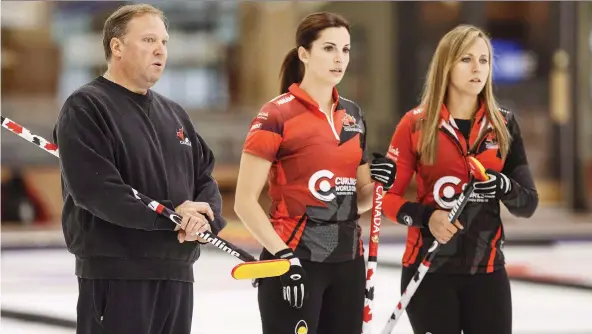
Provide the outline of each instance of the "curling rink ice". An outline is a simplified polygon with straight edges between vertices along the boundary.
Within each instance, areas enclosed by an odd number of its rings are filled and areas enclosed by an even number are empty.
[[[77,282],[73,272],[74,259],[65,249],[3,251],[1,259],[1,306],[3,311],[16,311],[74,321],[77,293]],[[238,333],[253,334],[261,333],[256,298],[256,289],[252,288],[249,281],[235,281],[229,273],[238,260],[208,246],[194,267],[196,279],[194,287],[195,299],[192,333],[199,334]],[[512,281],[514,334],[592,334],[592,291],[572,288],[550,286]],[[380,267],[381,259],[396,262],[400,257],[401,246],[380,245],[379,254],[379,265],[377,273],[375,308],[373,332],[378,334],[399,298],[399,285],[400,269]],[[14,334],[36,333],[53,334],[75,333],[73,329],[30,322],[2,317],[1,322],[1,333]],[[584,256],[579,262],[580,268],[587,268],[583,274],[588,280],[592,275],[591,265],[592,257]],[[392,333],[413,333],[405,315]],[[587,244],[585,255],[592,254],[592,245]],[[572,272],[578,272],[578,268],[572,268]]]

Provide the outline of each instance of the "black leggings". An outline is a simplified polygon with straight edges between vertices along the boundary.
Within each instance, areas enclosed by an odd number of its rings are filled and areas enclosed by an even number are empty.
[[[282,297],[282,286],[279,278],[265,278],[260,281],[258,291],[258,300],[262,324],[263,334],[298,334],[302,333],[315,334],[361,334],[365,292],[365,264],[363,256],[354,260],[341,263],[318,263],[306,261],[301,261],[302,265],[306,272],[309,292],[308,298],[301,309],[292,308]],[[308,331],[298,331],[299,326],[307,327]]]
[[[407,308],[407,313],[414,332],[418,334],[461,334],[495,334],[512,334],[512,307],[510,285],[505,269],[501,269],[492,273],[486,274],[463,275],[428,273],[418,287]],[[416,271],[404,267],[401,282],[403,291]]]

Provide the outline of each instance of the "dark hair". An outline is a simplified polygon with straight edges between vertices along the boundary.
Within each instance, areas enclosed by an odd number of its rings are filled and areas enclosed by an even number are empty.
[[[128,24],[133,18],[147,14],[151,14],[159,16],[165,24],[165,28],[168,24],[167,19],[162,11],[148,4],[134,4],[132,5],[126,5],[121,7],[109,16],[104,25],[103,30],[103,46],[106,60],[110,61],[112,54],[110,43],[112,38],[122,38],[126,32]]]
[[[327,28],[333,28],[345,27],[349,33],[350,29],[349,23],[341,16],[337,14],[324,12],[309,14],[300,23],[296,32],[296,46],[288,52],[283,62],[281,69],[281,85],[280,94],[287,93],[291,84],[301,82],[304,76],[304,68],[298,56],[298,48],[301,46],[310,51],[313,42],[319,37],[320,32]]]

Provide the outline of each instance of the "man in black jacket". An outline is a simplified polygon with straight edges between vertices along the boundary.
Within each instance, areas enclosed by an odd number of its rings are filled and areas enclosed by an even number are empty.
[[[197,134],[186,112],[178,104],[149,89],[158,81],[166,65],[168,36],[165,16],[161,11],[149,5],[138,4],[121,7],[108,18],[104,25],[103,42],[108,68],[105,74],[94,79],[71,94],[63,106],[54,130],[54,139],[60,149],[64,206],[62,216],[64,235],[69,251],[76,256],[75,270],[79,283],[77,314],[77,333],[190,333],[193,307],[193,264],[199,257],[201,240],[194,234],[207,230],[216,234],[227,224],[221,216],[221,194],[211,174],[214,166],[214,157],[204,140]],[[157,214],[134,197],[132,188],[179,213],[184,219],[180,226]]]

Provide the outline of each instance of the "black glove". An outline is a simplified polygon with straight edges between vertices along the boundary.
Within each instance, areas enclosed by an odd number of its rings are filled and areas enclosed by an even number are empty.
[[[293,308],[302,308],[304,301],[308,296],[308,291],[306,288],[306,274],[300,263],[300,260],[294,256],[292,249],[287,248],[276,253],[275,257],[282,259],[287,259],[292,263],[288,271],[280,277],[281,284],[283,285],[283,297]]]
[[[481,198],[490,200],[493,199],[498,200],[512,191],[512,184],[510,180],[507,176],[502,173],[497,172],[487,168],[486,173],[489,177],[488,181],[475,182],[474,187],[474,194],[478,194]]]
[[[373,159],[370,165],[371,178],[375,181],[382,183],[385,189],[387,190],[391,188],[393,184],[396,177],[396,164],[390,159],[381,154],[377,153],[373,153]]]

